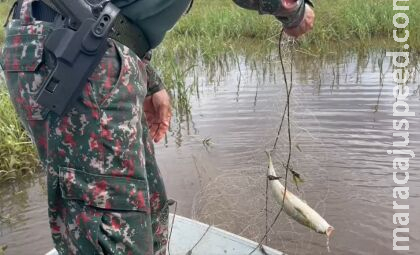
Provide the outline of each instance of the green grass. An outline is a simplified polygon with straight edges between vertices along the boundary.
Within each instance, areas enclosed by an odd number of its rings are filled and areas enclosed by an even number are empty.
[[[4,29],[3,25],[6,21],[6,19],[9,13],[10,8],[14,2],[14,0],[0,0],[1,1],[0,4],[0,44],[3,42],[4,38]]]
[[[242,44],[246,41],[254,41],[256,48],[277,44],[276,37],[279,33],[281,28],[279,22],[267,15],[262,16],[253,11],[244,10],[238,7],[229,0],[215,0],[209,1],[197,0],[190,14],[184,17],[173,31],[169,33],[162,47],[163,51],[168,54],[167,50],[177,52],[187,56],[199,51],[207,58]],[[374,47],[378,41],[385,41],[390,48],[396,46],[392,39],[393,23],[393,1],[387,0],[321,0],[315,1],[316,23],[313,31],[300,40],[302,47],[320,52],[326,48],[341,46],[351,48],[357,45],[361,47]],[[407,28],[411,34],[408,43],[414,48],[420,48],[420,17],[415,10],[420,10],[420,1],[411,1],[402,3],[409,3],[410,9],[407,14],[410,18],[410,22]]]
[[[19,121],[2,80],[0,76],[0,183],[10,181],[19,180],[26,176],[29,176],[35,173],[39,166],[35,149]],[[9,10],[14,1],[12,0],[5,0],[0,3],[0,45],[4,38],[4,29],[3,25],[9,13]]]
[[[370,42],[374,41],[383,40],[389,43],[389,47],[393,47],[397,44],[393,43],[392,34],[394,29],[393,20],[393,16],[398,12],[393,10],[393,1],[385,0],[353,0],[349,1],[343,0],[324,0],[316,2],[317,6],[316,10],[317,18],[316,25],[313,32],[303,40],[306,46],[317,47],[321,47],[329,43],[343,44],[349,47],[354,47],[355,43],[363,47],[376,46]],[[410,19],[410,22],[407,28],[411,34],[408,43],[414,48],[420,48],[420,16],[416,14],[420,8],[420,1],[411,1],[407,2],[400,2],[410,6],[410,11],[406,12]]]
[[[38,162],[35,150],[29,138],[19,122],[7,92],[4,86],[0,85],[0,162],[0,183],[9,180],[18,180],[25,176],[33,174],[38,167]]]

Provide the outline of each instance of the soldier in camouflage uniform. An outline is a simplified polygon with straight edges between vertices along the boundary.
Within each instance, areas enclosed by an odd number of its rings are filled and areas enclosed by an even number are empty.
[[[155,158],[152,137],[157,143],[168,129],[170,117],[169,98],[164,90],[146,98],[147,86],[161,86],[161,81],[147,61],[142,61],[127,47],[115,41],[110,41],[108,50],[86,85],[80,98],[66,115],[62,117],[49,112],[33,100],[50,71],[43,59],[43,45],[46,38],[53,28],[51,23],[34,19],[32,13],[32,3],[37,0],[24,0],[19,15],[19,19],[9,20],[6,38],[2,52],[1,60],[11,98],[21,120],[36,146],[42,163],[47,172],[48,184],[48,199],[50,226],[54,243],[59,254],[121,254],[139,255],[166,254],[168,226],[168,209],[166,193]],[[243,7],[273,14],[282,14],[285,10],[284,5],[261,5],[255,0],[234,0]],[[313,22],[313,12],[311,21],[308,15],[296,26],[289,28],[289,34],[299,35],[309,30]],[[289,12],[296,12],[296,5]]]

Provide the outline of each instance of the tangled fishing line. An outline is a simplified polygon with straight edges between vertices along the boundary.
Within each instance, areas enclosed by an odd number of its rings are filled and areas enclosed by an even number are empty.
[[[290,99],[293,86],[292,79],[293,81],[293,75],[291,71],[290,76],[290,83],[288,80],[283,59],[282,47],[284,31],[282,30],[279,37],[278,44],[278,53],[280,60],[284,81],[286,88],[286,103],[283,110],[281,120],[277,132],[273,147],[271,151],[276,150],[279,142],[280,135],[282,131],[285,124],[286,117],[287,117],[288,149],[288,154],[286,163],[284,164],[285,170],[285,178],[284,176],[285,184],[285,191],[283,197],[283,203],[279,211],[275,216],[273,221],[269,226],[268,207],[268,185],[270,180],[276,180],[280,178],[274,177],[267,174],[266,176],[265,201],[265,219],[266,223],[265,232],[263,236],[258,244],[253,251],[248,254],[249,255],[253,254],[259,248],[263,254],[267,254],[265,253],[263,244],[265,240],[267,244],[267,238],[269,234],[278,220],[284,209],[284,201],[286,192],[288,188],[288,180],[290,173],[294,176],[299,178],[299,174],[294,171],[291,167],[292,151],[292,136],[291,131],[290,108]],[[209,226],[192,248],[185,255],[192,254],[193,249],[199,245],[199,244],[208,233],[211,226],[210,224]],[[290,68],[293,69],[293,53],[292,55],[291,64]],[[171,237],[172,229],[171,227],[169,236]],[[175,216],[174,214],[172,221],[172,225],[173,224]],[[169,239],[168,243],[171,241]]]
[[[288,129],[288,139],[289,141],[287,162],[285,168],[285,183],[284,188],[283,202],[281,207],[270,226],[268,228],[268,189],[269,181],[279,178],[267,175],[266,185],[265,202],[266,229],[264,235],[256,247],[248,255],[253,254],[257,249],[261,249],[264,254],[267,254],[264,249],[262,243],[267,240],[267,236],[271,231],[284,209],[284,203],[286,195],[288,183],[288,176],[290,169],[290,164],[292,152],[291,124],[290,119],[290,97],[293,85],[293,71],[290,72],[290,86],[289,86],[283,60],[282,47],[281,45],[284,32],[283,28],[279,37],[278,52],[281,64],[284,80],[286,88],[286,104],[284,108],[282,117],[272,151],[276,149],[277,145],[286,115],[287,115]],[[293,70],[293,55],[292,53],[291,66],[291,70]]]

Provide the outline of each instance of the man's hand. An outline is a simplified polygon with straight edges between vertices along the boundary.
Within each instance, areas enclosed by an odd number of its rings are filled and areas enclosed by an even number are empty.
[[[171,107],[170,98],[166,90],[160,90],[152,95],[145,98],[144,103],[144,110],[146,118],[150,132],[150,136],[151,136],[155,143],[159,142],[165,135],[168,130],[170,124],[171,116]]]
[[[304,17],[302,21],[299,26],[293,28],[285,29],[285,33],[296,38],[312,30],[313,26],[314,26],[315,14],[312,8],[307,4],[306,4]]]

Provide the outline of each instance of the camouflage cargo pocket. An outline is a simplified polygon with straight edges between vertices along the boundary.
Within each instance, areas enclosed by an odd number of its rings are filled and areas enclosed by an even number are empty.
[[[124,211],[139,211],[149,213],[150,209],[149,202],[149,195],[147,181],[138,179],[130,178],[130,181],[125,177],[102,175],[89,173],[87,172],[65,167],[60,167],[59,172],[59,183],[63,198],[83,201],[87,205],[92,206],[97,208]]]
[[[27,120],[44,120],[48,113],[44,108],[35,101],[35,99],[48,72],[46,67],[43,63],[43,45],[49,29],[45,28],[44,23],[38,23],[31,25],[23,26],[19,26],[18,20],[14,20],[8,29],[1,55],[1,64],[4,70],[6,80],[11,98],[20,117]]]
[[[65,220],[68,226],[75,224],[80,233],[76,232],[69,235],[74,239],[75,244],[80,245],[79,249],[85,253],[82,254],[96,254],[97,251],[102,251],[106,254],[131,254],[151,254],[152,244],[152,234],[150,216],[149,196],[147,181],[131,178],[128,182],[126,177],[110,176],[94,174],[66,167],[60,167],[59,172],[59,182],[61,193],[69,213]]]

